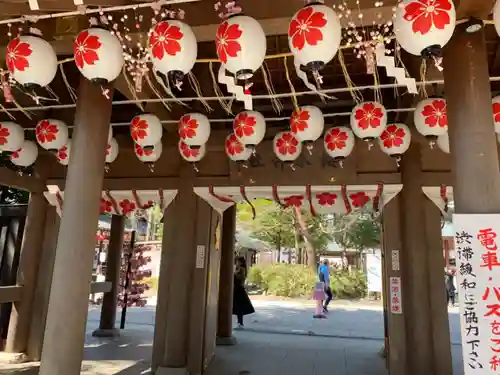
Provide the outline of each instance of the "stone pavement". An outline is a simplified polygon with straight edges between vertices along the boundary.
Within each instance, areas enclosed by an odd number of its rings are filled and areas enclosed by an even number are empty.
[[[257,314],[247,318],[245,331],[234,331],[239,345],[217,348],[216,355],[205,375],[273,375],[282,373],[288,375],[315,375],[327,372],[336,375],[386,375],[384,360],[379,357],[378,353],[383,344],[383,324],[382,311],[378,307],[357,305],[333,306],[327,320],[312,320],[313,305],[286,301],[254,301]],[[129,309],[127,328],[118,339],[110,340],[91,337],[91,333],[98,324],[99,309],[92,309],[89,313],[85,351],[85,361],[82,367],[82,375],[148,375],[154,328],[154,307]],[[454,366],[454,375],[463,375],[461,359],[461,349],[459,345],[458,314],[451,312],[450,317],[452,330]],[[37,375],[37,364],[4,366],[0,367],[0,375]]]

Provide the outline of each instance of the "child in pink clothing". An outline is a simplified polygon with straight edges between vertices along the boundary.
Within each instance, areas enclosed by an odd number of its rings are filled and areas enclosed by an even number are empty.
[[[316,302],[316,308],[315,313],[312,318],[322,319],[326,317],[323,312],[323,301],[324,301],[326,297],[325,288],[325,283],[323,282],[316,282],[314,289],[313,296],[313,298]]]

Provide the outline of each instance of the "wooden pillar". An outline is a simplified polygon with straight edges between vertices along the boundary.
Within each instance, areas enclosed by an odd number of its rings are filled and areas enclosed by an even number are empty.
[[[11,314],[6,346],[6,352],[19,353],[26,351],[30,327],[34,293],[36,285],[36,278],[42,250],[47,204],[46,200],[42,193],[30,193],[28,209],[21,249],[19,264],[17,274],[17,285],[23,285],[22,300],[14,303]]]
[[[400,210],[401,200],[399,195],[394,198],[383,208],[382,217],[382,240],[384,275],[384,288],[387,292],[383,296],[387,312],[386,320],[387,324],[388,340],[386,349],[387,361],[387,365],[390,375],[407,374],[408,364],[407,357],[406,330],[405,321],[406,317],[405,310],[401,312],[395,312],[391,311],[391,289],[390,282],[391,278],[397,278],[402,279],[401,265],[401,261],[404,256],[402,252]]]
[[[54,269],[40,370],[40,375],[80,375],[88,308],[88,304],[96,234],[99,214],[99,203],[101,195],[105,161],[105,155],[112,107],[111,100],[103,96],[100,85],[94,85],[82,77],[79,88],[75,119],[75,128],[72,140],[72,153],[67,172],[62,217],[57,246]]]
[[[429,276],[424,223],[425,217],[422,207],[424,196],[421,186],[421,162],[420,145],[414,141],[408,151],[403,155],[401,165],[401,175],[403,186],[401,193],[401,210],[400,215],[402,226],[402,247],[403,287],[404,299],[403,306],[405,311],[409,366],[409,371],[415,375],[424,375],[433,374],[433,360],[430,305],[429,292]]]
[[[232,334],[232,313],[234,280],[233,276],[234,266],[234,251],[236,224],[236,205],[229,208],[224,212],[222,222],[221,257],[219,284],[218,314],[217,337],[217,345],[232,345],[236,344],[236,340]]]
[[[438,207],[429,199],[425,196],[423,204],[425,217],[425,236],[427,243],[429,283],[429,292],[432,333],[432,338],[435,364],[434,367],[434,374],[439,375],[453,375],[451,352],[451,343],[448,316],[448,305],[446,295],[446,290],[444,280],[444,271],[445,261],[442,250],[441,219],[441,213]]]
[[[39,361],[41,357],[42,348],[48,308],[49,298],[51,288],[55,255],[60,222],[60,218],[55,207],[49,206],[46,213],[44,233],[40,259],[44,260],[39,263],[33,300],[30,329],[26,355],[30,361]]]
[[[111,290],[105,293],[103,298],[99,328],[93,332],[93,336],[98,337],[113,337],[119,335],[119,330],[115,329],[118,290],[120,278],[121,257],[122,253],[124,238],[125,220],[124,216],[113,215],[111,221],[110,236],[106,259],[106,281],[112,283]]]
[[[465,31],[466,24],[457,25],[451,40],[444,49],[443,65],[444,69],[445,93],[447,104],[447,112],[449,123],[449,134],[453,176],[454,180],[453,189],[455,208],[455,213],[500,213],[500,177],[496,135],[494,129],[486,45],[485,40],[485,29],[470,34]]]
[[[192,278],[196,255],[195,242],[196,214],[198,197],[193,193],[193,171],[184,167],[181,171],[181,183],[179,187],[177,196],[165,211],[162,248],[162,252],[158,285],[158,299],[156,311],[155,329],[152,358],[152,369],[158,374],[168,373],[166,369],[171,368],[185,369],[187,365],[189,311],[190,295],[192,291]]]

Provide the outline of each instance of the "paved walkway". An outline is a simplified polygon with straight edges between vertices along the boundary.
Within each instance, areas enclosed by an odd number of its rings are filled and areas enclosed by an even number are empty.
[[[387,375],[384,361],[377,354],[383,345],[383,322],[381,309],[376,307],[354,305],[334,306],[328,320],[312,320],[312,305],[280,301],[253,301],[258,313],[246,320],[246,331],[236,331],[235,336],[239,342],[236,346],[218,348],[206,375],[317,375],[322,374],[345,375]],[[82,367],[82,375],[149,375],[151,353],[154,327],[154,307],[129,309],[127,328],[119,339],[112,340],[92,338],[91,333],[98,323],[99,309],[92,309],[89,313],[85,351],[85,361]],[[36,363],[19,366],[1,366],[0,375],[34,375],[38,373]],[[453,345],[454,375],[463,375],[461,360],[461,346]],[[451,326],[458,325],[458,317],[456,313],[450,314]],[[452,338],[459,333],[452,331]]]

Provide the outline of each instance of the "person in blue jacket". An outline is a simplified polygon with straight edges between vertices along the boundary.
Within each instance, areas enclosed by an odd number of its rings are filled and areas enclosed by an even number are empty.
[[[328,312],[328,306],[331,301],[333,297],[333,296],[330,283],[329,264],[329,263],[328,259],[325,259],[320,265],[318,269],[318,273],[319,281],[324,283],[325,285],[325,293],[327,296],[323,306],[323,310],[325,313]]]

